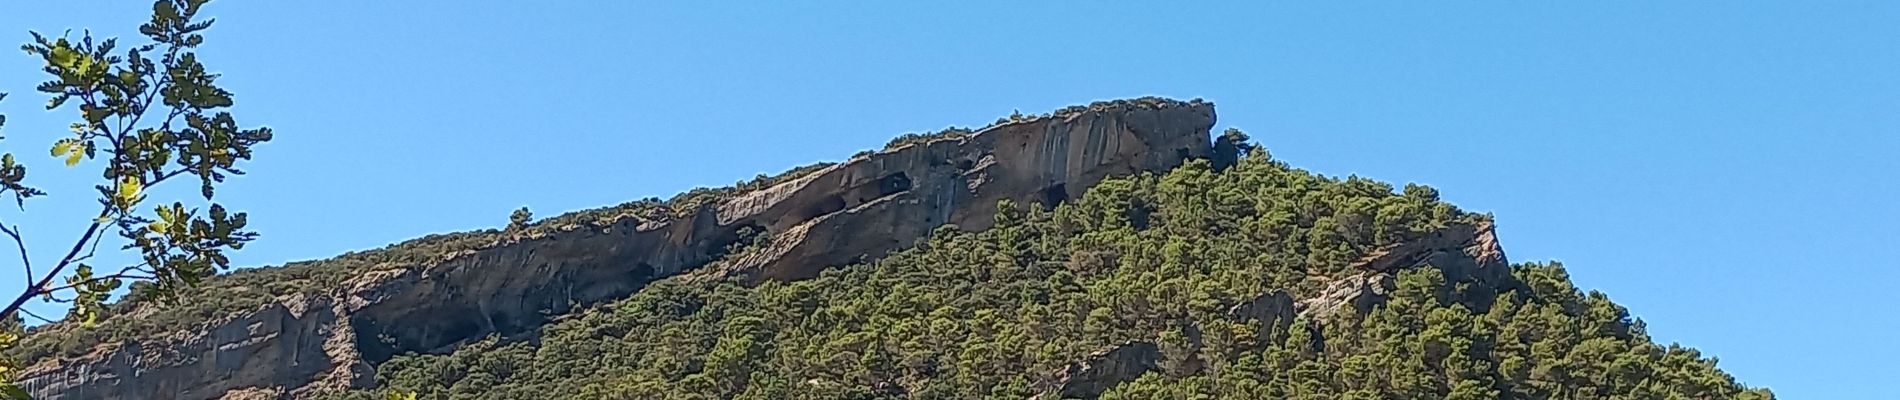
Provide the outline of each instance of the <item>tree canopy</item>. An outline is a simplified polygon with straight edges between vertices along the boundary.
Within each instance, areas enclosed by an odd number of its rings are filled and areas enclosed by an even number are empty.
[[[258,235],[247,229],[248,215],[214,201],[215,189],[230,176],[245,173],[239,166],[253,157],[253,147],[273,139],[269,128],[241,126],[230,111],[235,95],[218,85],[218,78],[196,54],[214,20],[198,15],[206,0],[159,0],[152,3],[151,19],[137,28],[144,43],[122,47],[116,38],[95,38],[88,32],[51,37],[35,32],[21,50],[40,61],[45,78],[35,89],[48,97],[46,110],[71,110],[77,113],[66,134],[51,143],[49,155],[68,168],[98,168],[100,179],[94,186],[99,209],[69,247],[31,250],[23,236],[33,228],[0,221],[0,232],[12,240],[28,284],[0,312],[9,322],[27,315],[48,323],[53,320],[27,312],[23,306],[34,299],[68,304],[66,320],[88,327],[100,321],[108,299],[128,281],[142,282],[142,296],[160,301],[190,297],[190,287],[230,266],[226,252],[240,249]],[[23,212],[31,199],[50,195],[29,179],[26,158],[0,153],[0,196],[10,197]],[[155,187],[175,180],[197,180],[197,195],[160,202]],[[129,263],[95,255],[105,243],[135,253]],[[11,332],[0,332],[0,350],[16,351],[18,336]],[[11,382],[15,367],[0,364],[0,377]],[[17,387],[0,387],[7,397],[24,397]],[[84,201],[67,195],[62,201]]]

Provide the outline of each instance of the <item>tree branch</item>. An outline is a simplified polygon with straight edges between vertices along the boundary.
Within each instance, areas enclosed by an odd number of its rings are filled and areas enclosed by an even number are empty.
[[[23,239],[19,232],[17,225],[9,229],[5,224],[0,224],[0,231],[4,231],[15,242],[21,257],[26,275],[25,281],[31,281],[35,277],[27,249],[25,248]]]
[[[148,189],[172,177],[183,174],[191,170],[188,168],[180,168],[180,169],[161,174],[156,174],[153,180],[150,182],[145,183],[146,188]]]
[[[93,257],[96,253],[98,247],[106,236],[107,235],[97,235],[92,240],[92,242],[86,254],[71,260],[71,262],[79,262],[87,260]]]
[[[135,267],[126,267],[117,273],[96,277],[81,281],[55,287],[49,288],[44,292],[48,293],[52,293],[75,288],[83,285],[110,280],[121,279],[136,279],[149,280],[156,279],[156,276],[138,275],[128,273]]]
[[[21,310],[24,303],[33,297],[43,294],[51,293],[51,291],[44,290],[65,268],[71,264],[72,260],[90,239],[98,233],[101,224],[96,217],[79,241],[75,243],[62,260],[18,297],[11,302],[6,308],[0,310],[0,317],[10,316]],[[109,215],[110,205],[100,212],[99,219]]]
[[[146,73],[147,78],[159,77],[157,83],[150,87],[151,89],[146,95],[144,100],[136,105],[137,111],[121,130],[136,128],[143,116],[150,110],[152,102],[158,95],[161,90],[157,90],[164,87],[171,82],[169,74],[158,74],[155,68]],[[130,61],[136,63],[136,59]],[[131,99],[137,99],[134,95]]]
[[[11,315],[22,310],[23,305],[33,297],[72,288],[74,284],[48,288],[65,268],[78,261],[91,257],[92,253],[88,253],[85,257],[78,257],[78,253],[91,241],[95,252],[99,241],[103,236],[98,234],[102,224],[97,220],[111,215],[111,205],[105,205],[98,216],[81,237],[55,267],[15,299],[4,309],[0,309],[0,317]],[[152,271],[152,276],[126,274],[134,270],[142,271],[135,265],[114,274],[86,281],[90,282],[108,277],[142,279],[156,279],[156,271]],[[152,182],[147,183],[148,188],[168,179],[189,172],[189,168],[181,168],[157,176]],[[16,243],[20,243],[23,259],[25,255],[23,243],[17,241],[16,235]],[[34,280],[30,274],[28,280]]]
[[[32,312],[29,310],[23,308],[19,311],[26,316],[30,316],[41,321],[45,323],[52,323],[56,321],[44,317]]]

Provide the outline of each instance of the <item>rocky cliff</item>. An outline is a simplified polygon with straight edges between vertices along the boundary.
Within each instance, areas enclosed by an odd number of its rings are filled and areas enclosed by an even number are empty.
[[[1149,98],[1072,107],[1049,115],[1000,123],[967,136],[927,141],[858,157],[782,183],[699,208],[689,216],[665,221],[630,219],[515,235],[480,248],[447,255],[427,265],[364,272],[322,293],[278,298],[263,307],[199,327],[183,327],[161,339],[108,343],[85,356],[40,362],[21,381],[38,399],[96,399],[287,398],[372,384],[375,365],[398,353],[441,352],[490,335],[529,337],[552,317],[631,294],[650,282],[719,262],[720,274],[754,280],[808,278],[828,267],[870,258],[911,245],[946,223],[973,231],[989,226],[998,200],[1052,203],[1074,196],[1106,177],[1171,169],[1188,159],[1208,156],[1214,115],[1212,104]],[[760,240],[762,247],[721,259],[740,240]]]

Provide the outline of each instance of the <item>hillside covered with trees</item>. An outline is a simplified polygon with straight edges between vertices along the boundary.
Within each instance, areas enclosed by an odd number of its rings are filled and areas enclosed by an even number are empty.
[[[1232,309],[1265,293],[1280,291],[1300,300],[1319,296],[1330,283],[1366,273],[1352,267],[1364,254],[1456,224],[1490,223],[1491,216],[1466,212],[1442,201],[1430,187],[1322,176],[1286,165],[1230,130],[1216,150],[1243,153],[1235,159],[1196,160],[1167,173],[1110,179],[1052,209],[1036,204],[1002,203],[993,228],[974,233],[942,228],[923,244],[874,261],[829,269],[813,279],[752,285],[702,274],[662,279],[626,299],[562,317],[529,339],[492,337],[443,354],[400,354],[376,368],[377,389],[336,394],[337,399],[379,399],[387,393],[416,393],[420,399],[623,399],[1054,398],[1058,372],[1103,351],[1132,343],[1152,344],[1160,359],[1131,381],[1106,383],[1101,399],[1773,399],[1771,392],[1744,386],[1696,349],[1653,341],[1640,322],[1602,293],[1575,288],[1559,263],[1524,263],[1508,267],[1513,286],[1498,291],[1450,279],[1434,265],[1399,270],[1384,300],[1365,309],[1299,316],[1285,330],[1270,329],[1265,321],[1233,318]]]

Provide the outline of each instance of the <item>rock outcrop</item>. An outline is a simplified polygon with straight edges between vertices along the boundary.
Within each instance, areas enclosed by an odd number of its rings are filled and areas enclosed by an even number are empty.
[[[1271,343],[1285,339],[1294,321],[1296,306],[1293,297],[1283,290],[1276,290],[1259,295],[1248,301],[1231,307],[1227,314],[1229,318],[1239,321],[1253,321],[1259,323],[1258,339],[1264,342]]]
[[[1494,298],[1489,295],[1514,288],[1518,285],[1510,273],[1508,263],[1496,239],[1493,225],[1489,220],[1478,219],[1444,226],[1420,237],[1408,238],[1371,251],[1351,266],[1361,272],[1334,281],[1314,297],[1297,300],[1284,290],[1272,290],[1227,308],[1226,317],[1238,321],[1259,323],[1257,338],[1266,343],[1292,338],[1296,315],[1318,323],[1340,312],[1368,312],[1396,289],[1395,274],[1408,269],[1428,267],[1440,270],[1448,281],[1470,285],[1472,296],[1461,300],[1479,310],[1487,309]],[[1097,398],[1111,387],[1135,379],[1148,372],[1184,374],[1201,368],[1193,358],[1175,368],[1189,371],[1168,370],[1161,363],[1162,356],[1153,341],[1131,341],[1090,354],[1062,369],[1050,372],[1046,382],[1036,386],[1037,398]],[[1307,351],[1321,352],[1325,344],[1318,341],[1320,324],[1306,327],[1314,330],[1315,342],[1304,345]],[[1201,336],[1198,328],[1191,324],[1184,329],[1192,346],[1198,348]]]
[[[848,162],[775,187],[747,194],[721,205],[719,226],[756,225],[775,236],[769,247],[738,260],[736,271],[760,279],[797,279],[811,276],[827,266],[845,264],[909,246],[940,225],[951,224],[967,230],[985,230],[992,222],[996,201],[1008,199],[1020,204],[1058,202],[1077,195],[1107,177],[1171,169],[1188,158],[1207,157],[1211,146],[1206,134],[1214,119],[1212,107],[1190,103],[1157,103],[1142,112],[1132,104],[1119,113],[1108,107],[1078,111],[988,129],[959,140],[942,140],[910,145]]]
[[[1107,177],[1171,169],[1188,159],[1208,156],[1214,115],[1212,104],[1148,98],[1064,109],[1052,115],[999,124],[965,137],[931,141],[867,155],[702,209],[692,216],[661,223],[634,219],[514,239],[415,268],[367,272],[322,295],[278,299],[268,306],[160,340],[111,344],[81,358],[62,360],[25,372],[22,383],[36,398],[50,400],[121,399],[302,398],[312,394],[373,384],[374,365],[403,352],[439,353],[495,333],[509,338],[531,335],[554,316],[629,295],[654,280],[702,267],[719,258],[746,232],[765,232],[768,244],[721,263],[727,273],[756,279],[805,279],[829,267],[873,258],[912,245],[943,224],[974,231],[989,226],[998,200],[1050,203],[1066,200]]]
[[[1374,250],[1356,262],[1352,267],[1362,272],[1333,282],[1317,296],[1299,301],[1297,305],[1299,315],[1312,319],[1330,316],[1346,306],[1363,313],[1382,300],[1395,288],[1395,275],[1402,270],[1428,266],[1439,269],[1447,282],[1471,284],[1470,298],[1458,299],[1480,311],[1488,309],[1494,298],[1490,295],[1514,288],[1518,285],[1509,270],[1509,263],[1497,241],[1493,222],[1486,220],[1456,223],[1436,230],[1426,236],[1397,242]]]
[[[1100,397],[1104,392],[1118,384],[1136,379],[1148,372],[1158,370],[1162,356],[1158,346],[1154,342],[1140,341],[1130,341],[1091,354],[1054,373],[1051,381],[1033,399],[1063,399],[1074,398],[1091,399]]]

